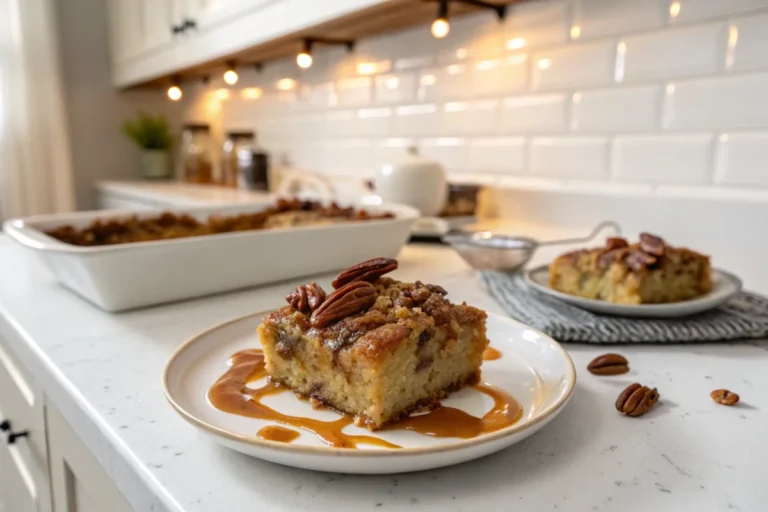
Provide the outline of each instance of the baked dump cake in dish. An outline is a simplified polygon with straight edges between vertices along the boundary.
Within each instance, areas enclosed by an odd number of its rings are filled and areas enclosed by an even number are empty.
[[[274,380],[309,398],[314,406],[324,405],[355,417],[355,424],[375,430],[417,411],[434,407],[450,393],[478,381],[484,352],[488,344],[485,312],[465,304],[453,304],[446,298],[447,292],[439,286],[420,282],[406,283],[384,276],[397,268],[397,261],[389,258],[376,258],[351,267],[339,274],[332,284],[334,290],[326,292],[316,282],[300,286],[286,297],[288,305],[268,315],[258,329],[269,376]]]
[[[323,226],[349,222],[388,219],[396,217],[391,213],[373,213],[363,209],[340,206],[334,202],[327,205],[314,201],[295,199],[278,199],[276,203],[259,212],[234,215],[213,215],[202,222],[191,215],[166,212],[152,217],[142,218],[135,216],[117,219],[96,220],[86,227],[81,229],[68,225],[47,231],[46,234],[64,243],[81,246],[98,246],[162,240],[247,231],[308,226]]]
[[[705,294],[711,290],[711,270],[709,257],[688,249],[668,246],[662,238],[643,232],[638,243],[630,244],[624,238],[609,238],[605,247],[569,252],[557,258],[549,267],[549,284],[551,288],[568,294],[620,304],[645,304],[678,302],[692,299]]]

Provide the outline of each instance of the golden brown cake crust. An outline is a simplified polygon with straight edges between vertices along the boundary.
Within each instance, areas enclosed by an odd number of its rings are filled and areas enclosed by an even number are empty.
[[[632,244],[621,238],[609,238],[605,247],[573,251],[566,253],[555,259],[550,266],[549,283],[551,288],[567,293],[584,297],[618,303],[632,304],[674,302],[691,299],[709,292],[711,288],[711,273],[709,257],[689,249],[669,246],[658,236],[643,233],[639,242]]]
[[[381,277],[374,284],[378,294],[375,304],[368,310],[340,320],[326,327],[311,327],[308,317],[289,305],[270,314],[264,321],[266,325],[279,326],[290,322],[302,327],[306,336],[319,338],[325,346],[335,351],[352,350],[369,360],[375,360],[389,353],[408,336],[414,327],[424,330],[436,326],[450,325],[453,321],[457,324],[473,324],[485,321],[487,314],[483,311],[465,304],[457,305],[445,298],[441,288],[419,282],[413,283],[399,282],[387,277]]]

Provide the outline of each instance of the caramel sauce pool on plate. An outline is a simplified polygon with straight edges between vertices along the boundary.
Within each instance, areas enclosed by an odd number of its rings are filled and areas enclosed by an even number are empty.
[[[483,361],[490,361],[499,359],[502,357],[502,353],[489,345],[484,351],[483,356]]]
[[[333,422],[283,414],[263,404],[261,398],[290,390],[270,380],[259,389],[248,388],[247,384],[266,377],[265,360],[261,350],[252,349],[239,352],[232,356],[229,362],[230,368],[209,390],[208,399],[215,408],[228,413],[270,421],[312,432],[328,445],[341,448],[357,448],[359,444],[379,446],[385,448],[396,449],[401,447],[374,436],[345,434],[343,429],[354,422],[351,416],[345,414]],[[455,437],[467,439],[502,429],[515,423],[522,417],[522,407],[513,397],[502,390],[487,384],[476,384],[474,389],[494,399],[493,408],[480,419],[456,408],[440,406],[424,414],[411,416],[403,420],[384,427],[382,431],[408,430],[435,437]],[[300,435],[297,431],[279,426],[267,426],[260,429],[256,435],[262,439],[283,442],[291,442]]]

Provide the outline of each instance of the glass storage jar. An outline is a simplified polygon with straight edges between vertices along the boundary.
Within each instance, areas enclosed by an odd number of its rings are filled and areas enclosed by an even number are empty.
[[[239,165],[239,155],[249,155],[254,141],[254,133],[250,131],[233,131],[228,133],[222,149],[221,162],[220,184],[229,187],[238,187]]]
[[[213,182],[213,161],[211,153],[211,136],[209,124],[186,124],[183,129],[182,136],[182,141],[180,151],[180,157],[182,173],[181,174],[183,180],[190,183],[209,184]]]

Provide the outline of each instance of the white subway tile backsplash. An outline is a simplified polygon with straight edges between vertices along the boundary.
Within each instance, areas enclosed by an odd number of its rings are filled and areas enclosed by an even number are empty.
[[[534,137],[530,143],[530,166],[532,174],[540,176],[548,176],[569,179],[599,179],[608,177],[608,140],[604,137]]]
[[[505,38],[506,47],[511,50],[515,50],[528,47],[557,44],[566,42],[568,31],[568,4],[563,0],[545,1],[540,1],[510,5],[504,22]]]
[[[473,64],[472,91],[475,97],[505,95],[525,90],[528,84],[529,57],[525,54],[518,54],[502,58],[477,61]]]
[[[359,77],[355,78],[348,78],[337,81],[337,97],[338,105],[343,106],[358,106],[367,105],[372,102],[373,92],[373,79],[370,77]]]
[[[416,97],[416,75],[413,73],[401,73],[384,75],[375,77],[375,98],[378,103],[409,103],[415,101]]]
[[[442,164],[448,172],[466,172],[468,165],[468,147],[465,139],[457,138],[429,138],[427,139],[422,139],[419,145],[420,152],[426,157],[436,160]]]
[[[324,134],[329,137],[345,137],[354,136],[356,128],[356,122],[357,116],[355,110],[337,110],[327,112],[325,116]]]
[[[319,113],[305,113],[296,115],[291,118],[290,133],[286,136],[295,138],[297,137],[309,139],[316,139],[322,136],[324,132],[325,116]]]
[[[571,128],[576,131],[651,131],[656,129],[659,122],[659,105],[661,89],[658,85],[637,87],[591,90],[574,93],[572,99]]]
[[[309,104],[316,107],[327,107],[336,105],[337,101],[336,92],[336,85],[332,82],[326,82],[307,87],[306,96]]]
[[[418,105],[408,105],[395,108],[395,115],[392,122],[392,135],[396,137],[414,137],[434,135],[438,133],[439,126],[438,119],[439,119],[438,108],[437,104],[422,104]]]
[[[369,108],[359,109],[356,113],[357,120],[356,127],[356,132],[352,135],[363,137],[385,137],[390,135],[394,110],[388,107],[381,108]]]
[[[667,17],[668,0],[575,0],[573,7],[573,19],[570,34],[573,39],[588,38],[654,29],[664,25]]]
[[[439,49],[437,62],[450,64],[467,59],[484,59],[498,57],[504,50],[504,31],[496,16],[489,11],[481,11],[450,21],[451,31],[449,36],[437,41]]]
[[[768,9],[768,0],[673,0],[670,5],[670,21],[673,23],[684,23],[693,22],[761,9]]]
[[[402,162],[406,157],[408,148],[419,144],[413,139],[409,138],[389,138],[378,141],[375,145],[373,152],[373,158],[374,168],[377,169],[386,164],[390,164]]]
[[[470,141],[469,154],[469,169],[473,172],[486,173],[522,173],[525,168],[525,139],[521,137],[490,137],[488,138],[475,138]]]
[[[712,134],[680,134],[668,135],[618,135],[613,142],[612,163],[615,178],[622,181],[662,183],[693,184],[703,184],[711,181],[712,141]]]
[[[768,74],[756,74],[671,83],[666,88],[664,103],[663,125],[666,129],[683,130],[758,128],[768,126]]]
[[[502,104],[503,109],[501,125],[503,133],[542,132],[564,130],[566,126],[567,96],[563,94],[547,94],[513,97],[505,99]]]
[[[327,151],[326,156],[325,167],[328,172],[332,174],[336,173],[347,174],[360,174],[362,177],[368,174],[374,169],[373,148],[371,141],[363,139],[344,139],[329,142],[326,147]]]
[[[445,163],[453,180],[534,188],[622,195],[631,194],[736,194],[754,191],[753,200],[768,197],[768,53],[768,0],[540,0],[511,3],[503,23],[486,10],[459,16],[452,10],[451,33],[441,41],[432,37],[427,25],[359,41],[352,55],[343,48],[318,47],[312,68],[299,71],[292,58],[273,61],[260,74],[244,72],[227,99],[217,98],[220,81],[184,93],[192,101],[188,113],[196,121],[209,121],[216,134],[237,128],[254,130],[276,159],[325,173],[358,178],[369,175],[381,164],[403,160],[408,146],[419,146],[422,153]],[[262,94],[245,94],[244,89],[259,86]]]
[[[606,85],[613,82],[616,49],[616,45],[612,42],[598,42],[560,47],[534,54],[533,61],[533,90],[557,89],[573,87]]]
[[[759,69],[768,69],[768,14],[755,16],[733,20],[729,27],[729,36],[728,40],[729,52],[726,63],[729,70],[736,71]]]
[[[707,25],[682,28],[626,37],[619,45],[619,60],[623,59],[623,78],[620,71],[617,75],[617,81],[630,81],[671,78],[694,75],[709,74],[721,70],[724,65],[725,54],[726,24]]]
[[[426,102],[435,101],[442,101],[458,99],[463,99],[471,97],[472,91],[472,66],[468,63],[462,63],[460,64],[453,64],[425,71],[420,74],[417,95],[418,101]]]
[[[768,187],[768,131],[763,132],[743,133],[729,133],[723,134],[719,137],[716,164],[716,182],[729,185],[746,186],[759,186]]]
[[[479,101],[445,103],[442,108],[442,115],[440,123],[441,135],[450,136],[463,135],[493,134],[498,132],[499,121],[501,112],[499,108],[500,100],[477,100]]]

